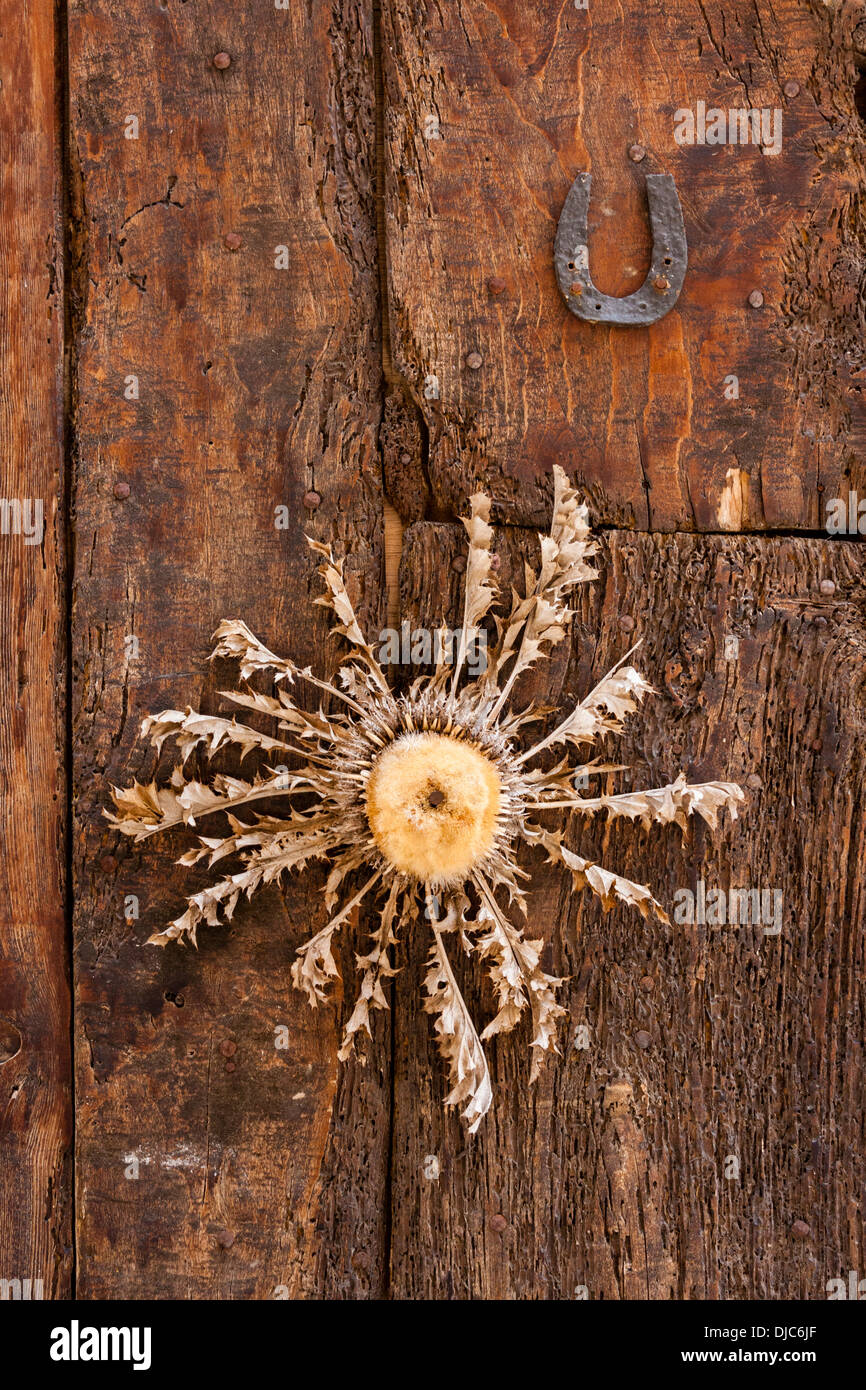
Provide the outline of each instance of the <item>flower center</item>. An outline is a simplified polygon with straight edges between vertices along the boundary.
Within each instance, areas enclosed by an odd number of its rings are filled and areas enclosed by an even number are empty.
[[[492,847],[501,797],[501,781],[495,764],[477,747],[448,735],[424,733],[403,735],[380,754],[373,766],[367,787],[367,816],[376,845],[386,860],[401,872],[426,881],[446,881],[464,878]]]

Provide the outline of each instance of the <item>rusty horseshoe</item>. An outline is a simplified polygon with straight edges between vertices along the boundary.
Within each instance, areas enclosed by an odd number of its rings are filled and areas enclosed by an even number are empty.
[[[673,176],[667,174],[651,174],[646,177],[650,224],[653,238],[652,259],[647,277],[640,289],[622,298],[607,295],[597,290],[590,276],[588,260],[588,215],[590,202],[591,174],[581,173],[576,177],[567,197],[559,222],[554,247],[554,264],[559,287],[571,311],[583,321],[645,326],[660,319],[675,305],[681,290],[687,266],[687,245],[682,211]]]

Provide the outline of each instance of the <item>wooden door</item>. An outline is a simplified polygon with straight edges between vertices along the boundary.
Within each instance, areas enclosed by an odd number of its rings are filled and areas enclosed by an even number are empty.
[[[373,0],[202,6],[193,0],[70,0],[66,10],[34,0],[4,70],[1,126],[10,156],[5,192],[3,498],[44,502],[41,544],[9,526],[0,539],[4,895],[0,907],[0,1161],[13,1186],[0,1214],[0,1275],[39,1281],[50,1298],[825,1298],[827,1280],[863,1268],[864,802],[863,553],[856,521],[863,471],[864,131],[858,75],[866,56],[863,5],[693,3],[618,8],[560,0]],[[218,709],[222,674],[204,661],[218,620],[238,616],[275,649],[330,671],[337,664],[304,531],[345,553],[349,589],[367,631],[458,616],[466,498],[481,486],[492,496],[500,579],[519,574],[549,516],[554,463],[584,491],[603,545],[600,581],[584,599],[567,648],[526,691],[564,708],[640,638],[640,665],[657,690],[623,742],[636,786],[726,777],[748,792],[740,819],[716,832],[591,822],[580,848],[671,901],[678,892],[750,887],[781,895],[780,925],[655,924],[574,894],[563,873],[531,855],[533,932],[545,936],[547,968],[568,977],[561,1048],[531,1087],[525,1029],[490,1044],[495,1106],[472,1138],[442,1103],[447,1084],[419,1000],[427,944],[417,929],[401,944],[388,1012],[377,1015],[366,1068],[335,1056],[352,993],[313,1013],[288,981],[295,947],[324,921],[323,876],[312,870],[240,907],[230,927],[202,931],[199,950],[141,948],[189,891],[178,842],[121,842],[102,815],[112,788],[154,771],[139,722],[158,707]],[[672,173],[684,213],[690,264],[676,308],[647,329],[586,323],[569,313],[553,277],[553,242],[563,201],[577,173],[592,172],[589,259],[599,289],[622,296],[641,284],[650,258],[645,175]],[[738,111],[769,113],[758,142],[729,139]],[[464,988],[480,1015],[491,1008],[488,984],[467,968]],[[853,529],[828,531],[833,501],[853,498]],[[725,113],[725,141],[706,141],[710,111]],[[362,917],[344,944],[345,968],[365,937]]]

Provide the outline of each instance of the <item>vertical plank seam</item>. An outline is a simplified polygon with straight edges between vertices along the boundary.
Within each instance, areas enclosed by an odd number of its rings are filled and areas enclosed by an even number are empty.
[[[390,298],[388,286],[388,243],[386,219],[385,85],[384,78],[384,51],[382,29],[382,0],[372,0],[374,76],[375,140],[374,177],[374,205],[376,224],[380,310],[380,333],[383,379],[383,419],[385,398],[390,394],[399,395],[405,409],[417,422],[420,445],[419,467],[427,487],[429,498],[433,498],[429,467],[430,459],[430,431],[427,419],[416,398],[409,381],[394,363],[389,308]],[[384,466],[382,472],[383,495],[386,487]],[[444,519],[432,514],[424,519]]]

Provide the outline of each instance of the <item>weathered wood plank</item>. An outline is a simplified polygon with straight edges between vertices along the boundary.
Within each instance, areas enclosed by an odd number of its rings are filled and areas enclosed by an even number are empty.
[[[650,924],[624,908],[606,914],[534,855],[524,860],[534,877],[529,926],[547,940],[548,970],[569,976],[561,1051],[530,1089],[527,1028],[488,1044],[497,1099],[474,1140],[441,1108],[446,1082],[419,1001],[426,944],[415,940],[399,959],[396,1007],[392,1292],[399,1298],[825,1298],[827,1280],[865,1267],[862,1223],[866,924],[862,871],[866,842],[864,811],[863,550],[852,543],[807,540],[611,534],[606,537],[600,583],[586,587],[568,658],[541,672],[533,692],[566,708],[641,637],[639,665],[657,689],[623,741],[608,746],[635,770],[624,788],[660,785],[684,769],[693,782],[726,776],[740,781],[749,796],[740,821],[714,835],[700,824],[684,842],[676,828],[643,830],[623,822],[576,825],[570,841],[584,855],[644,883],[672,910],[678,889],[765,887],[783,893],[780,935],[765,935],[761,925]],[[403,616],[416,625],[456,614],[460,577],[451,565],[463,542],[456,528],[422,522],[408,531],[402,569]],[[497,536],[505,584],[535,541],[508,529]],[[466,972],[470,1008],[486,1022],[493,1002],[473,967]]]
[[[69,1295],[71,1264],[71,1072],[68,971],[65,916],[65,729],[63,537],[63,271],[54,5],[36,0],[24,7],[4,5],[0,142],[3,152],[3,198],[0,213],[4,263],[0,294],[0,359],[3,375],[0,411],[0,861],[0,1245],[0,1280],[18,1281],[0,1296],[61,1298]]]
[[[858,3],[802,5],[796,0],[731,7],[719,0],[621,7],[556,0],[528,6],[520,0],[463,0],[450,7],[424,0],[383,0],[390,329],[394,364],[424,425],[426,440],[388,478],[389,497],[407,521],[418,520],[412,500],[431,492],[436,517],[451,518],[479,481],[491,490],[510,524],[539,524],[545,511],[543,477],[557,461],[573,470],[602,522],[648,529],[726,531],[824,527],[826,500],[863,486],[863,305],[859,289],[866,244],[858,194],[866,172],[866,128],[855,107]],[[620,296],[640,286],[650,260],[644,176],[664,170],[674,175],[686,222],[690,264],[675,310],[648,329],[581,323],[567,309],[554,279],[552,242],[571,182],[581,170],[593,173],[589,266],[599,289]],[[767,144],[679,144],[677,113],[699,104],[728,111],[767,111]],[[763,308],[750,307],[753,290],[763,295]]]
[[[171,865],[186,842],[121,844],[101,819],[110,784],[149,774],[154,762],[136,739],[143,713],[187,703],[214,710],[228,671],[206,673],[203,662],[216,621],[235,615],[301,663],[333,663],[324,614],[309,606],[319,587],[302,534],[305,527],[347,552],[351,592],[371,626],[383,619],[382,529],[377,437],[381,408],[378,292],[371,170],[373,81],[369,6],[320,0],[286,8],[89,2],[71,6],[71,78],[74,136],[80,161],[84,289],[78,345],[79,433],[74,614],[77,955],[78,1192],[80,1291],[84,1297],[198,1297],[369,1296],[383,1287],[389,1090],[387,1041],[357,1088],[353,1073],[337,1078],[334,1011],[312,1013],[288,981],[295,946],[324,921],[320,879],[309,873],[282,898],[274,889],[238,912],[230,930],[209,930],[198,953],[138,948],[148,932],[173,916],[196,881]],[[288,1025],[288,1050],[274,1047],[278,1026]]]

